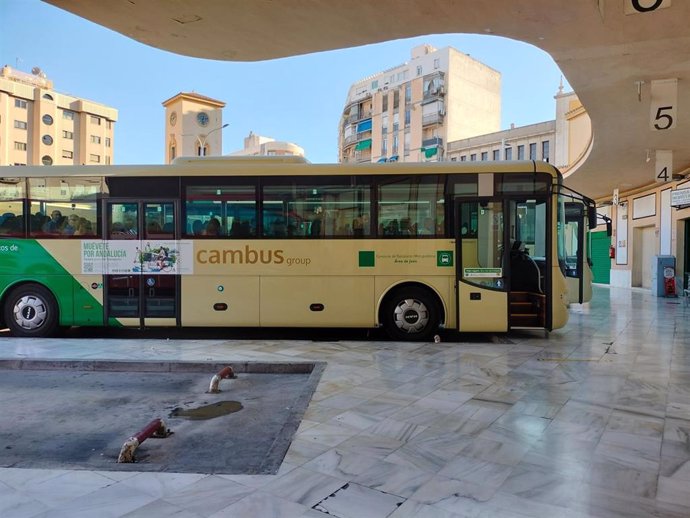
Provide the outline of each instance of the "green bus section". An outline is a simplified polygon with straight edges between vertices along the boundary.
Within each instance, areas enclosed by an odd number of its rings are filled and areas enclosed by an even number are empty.
[[[592,269],[594,283],[610,284],[610,265],[611,261],[609,257],[609,251],[611,239],[605,231],[591,233],[591,256],[593,264]]]
[[[36,240],[28,239],[16,240],[6,239],[0,241],[0,300],[3,300],[12,288],[21,284],[34,283],[42,285],[50,290],[58,303],[59,311],[59,325],[64,326],[80,325],[99,326],[104,324],[104,313],[102,304],[85,288],[44,248]],[[117,325],[116,321],[111,320],[110,325]],[[101,281],[101,277],[94,277]]]

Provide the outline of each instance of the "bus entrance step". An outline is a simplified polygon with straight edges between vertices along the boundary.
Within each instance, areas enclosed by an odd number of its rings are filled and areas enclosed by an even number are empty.
[[[510,314],[510,327],[542,327],[542,323],[540,321],[539,315],[535,313],[531,313],[527,314]]]

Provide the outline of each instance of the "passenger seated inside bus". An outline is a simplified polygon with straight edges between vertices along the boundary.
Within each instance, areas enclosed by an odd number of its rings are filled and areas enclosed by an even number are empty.
[[[511,291],[521,291],[543,293],[542,286],[542,277],[540,268],[530,255],[523,242],[519,241],[515,241],[511,248],[510,254],[511,276]]]
[[[132,216],[125,216],[123,223],[124,229],[124,233],[128,235],[132,238],[137,235],[136,219]]]
[[[16,216],[13,214],[10,216],[6,216],[4,220],[0,226],[0,235],[7,236],[18,236],[23,234],[22,223],[23,225],[23,218],[20,216]]]
[[[381,230],[384,236],[400,236],[400,225],[397,219],[390,220]]]
[[[232,223],[230,231],[230,236],[237,238],[243,238],[250,237],[253,235],[250,223],[249,221],[243,221],[238,218],[235,218]]]
[[[79,223],[78,221],[77,227],[74,233],[75,236],[91,236],[95,235],[91,221],[85,218],[79,218]]]
[[[50,219],[46,221],[42,228],[43,231],[47,233],[59,233],[64,224],[63,216],[59,210],[53,210]]]
[[[356,237],[360,237],[364,235],[363,223],[361,219],[357,217],[353,219],[352,226],[352,235]]]
[[[222,228],[220,222],[217,218],[213,217],[207,222],[204,232],[204,236],[222,236]]]
[[[111,234],[123,234],[124,232],[124,225],[120,222],[113,222],[111,226]]]
[[[191,233],[196,236],[203,235],[204,230],[204,226],[202,221],[198,219],[197,219],[192,222],[191,229]]]
[[[150,221],[147,225],[147,233],[151,233],[158,234],[162,232],[162,231],[161,227],[159,223],[155,221]]]
[[[409,236],[416,235],[416,232],[409,218],[402,218],[400,221],[400,231],[401,235],[405,236]]]
[[[136,229],[126,226],[129,224],[122,222],[116,221],[111,224],[110,237],[113,239],[123,240],[132,239],[136,239]]]
[[[79,220],[79,216],[76,214],[71,214],[67,219],[65,224],[62,228],[61,233],[65,235],[73,235],[77,228]]]

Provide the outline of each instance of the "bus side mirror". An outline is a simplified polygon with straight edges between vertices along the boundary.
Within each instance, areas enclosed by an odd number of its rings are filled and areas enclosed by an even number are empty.
[[[611,219],[607,219],[606,222],[606,232],[608,237],[612,236],[612,223]]]
[[[588,209],[588,223],[589,229],[593,229],[596,228],[597,224],[597,216],[596,207],[594,206],[589,206]]]

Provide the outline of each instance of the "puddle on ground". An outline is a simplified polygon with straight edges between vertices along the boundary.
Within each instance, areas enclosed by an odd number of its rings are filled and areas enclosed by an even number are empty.
[[[185,409],[180,407],[173,409],[169,415],[169,417],[179,417],[191,420],[206,420],[233,413],[242,409],[243,407],[241,403],[236,401],[221,401],[219,402],[194,408]]]

